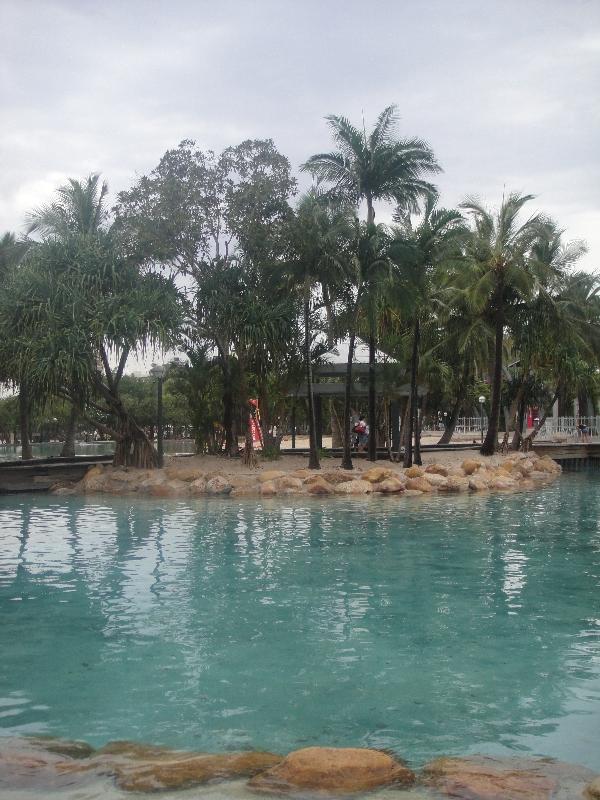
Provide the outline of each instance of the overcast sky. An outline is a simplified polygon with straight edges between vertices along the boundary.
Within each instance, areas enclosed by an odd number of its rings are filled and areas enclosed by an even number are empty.
[[[399,105],[401,134],[429,140],[445,172],[439,179],[444,204],[452,205],[473,192],[490,205],[498,203],[504,187],[536,194],[535,206],[553,215],[572,237],[587,239],[590,251],[584,264],[592,270],[600,265],[600,0],[265,0],[102,0],[60,0],[54,1],[0,0],[0,230],[21,230],[24,212],[44,201],[65,178],[101,171],[113,193],[130,185],[136,175],[151,170],[165,150],[190,137],[202,147],[218,150],[247,138],[271,138],[296,168],[308,155],[331,146],[324,115],[342,113],[358,124],[364,109],[367,127],[390,102]]]

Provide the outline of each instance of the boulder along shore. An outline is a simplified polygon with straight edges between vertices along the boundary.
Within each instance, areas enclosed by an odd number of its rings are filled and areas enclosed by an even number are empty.
[[[357,460],[354,470],[345,470],[324,458],[321,470],[312,470],[299,466],[299,457],[287,455],[274,462],[258,462],[256,467],[246,467],[241,460],[215,456],[170,457],[164,469],[149,470],[98,465],[91,468],[77,484],[56,486],[52,490],[55,495],[102,493],[114,495],[136,494],[158,498],[189,498],[210,496],[248,497],[307,496],[348,496],[393,495],[399,498],[439,494],[528,491],[548,485],[560,475],[561,467],[549,457],[540,457],[534,453],[513,453],[486,458],[475,456],[465,457],[464,452],[426,453],[423,465],[403,469],[400,465],[389,462],[375,464]]]

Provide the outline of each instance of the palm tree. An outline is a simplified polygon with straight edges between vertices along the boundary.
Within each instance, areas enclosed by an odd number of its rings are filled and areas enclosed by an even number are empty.
[[[386,226],[360,223],[355,220],[355,241],[352,247],[348,273],[349,279],[346,303],[346,328],[348,332],[349,342],[346,372],[344,406],[344,431],[342,469],[353,469],[351,454],[351,431],[350,427],[351,411],[352,377],[355,342],[361,309],[364,303],[367,287],[373,284],[375,275],[389,269],[389,259],[388,254],[389,238]],[[371,428],[370,438],[374,438],[376,434],[375,426]]]
[[[399,224],[394,230],[394,238],[390,250],[391,259],[397,264],[397,276],[401,290],[400,302],[409,303],[411,309],[406,312],[408,317],[412,318],[411,375],[410,409],[404,461],[405,468],[413,464],[413,431],[416,445],[415,463],[420,464],[421,460],[418,445],[418,381],[421,329],[424,317],[431,313],[439,283],[439,272],[460,254],[460,248],[465,239],[466,229],[462,215],[458,211],[438,208],[437,199],[433,194],[426,198],[423,215],[415,227],[411,216],[400,209],[395,216]]]
[[[107,219],[107,212],[104,201],[108,191],[107,183],[100,180],[100,174],[92,174],[83,181],[71,178],[67,183],[57,189],[54,201],[31,212],[28,216],[28,233],[37,233],[46,238],[63,238],[76,234],[96,234],[103,226]]]
[[[367,207],[367,226],[373,226],[375,221],[374,203],[378,201],[394,202],[403,209],[415,211],[421,198],[434,192],[434,187],[426,180],[427,176],[439,172],[440,168],[429,145],[420,139],[398,139],[395,134],[398,120],[397,106],[391,105],[381,112],[368,137],[364,125],[362,131],[352,125],[346,117],[333,115],[326,116],[337,151],[312,155],[301,168],[321,181],[330,184],[332,194],[346,198],[357,205],[364,201]],[[371,318],[369,337],[369,423],[371,434],[369,441],[369,459],[376,460],[375,380],[376,322]]]
[[[544,221],[540,215],[534,215],[521,222],[520,216],[523,208],[534,196],[511,193],[503,201],[499,210],[495,214],[473,199],[469,199],[460,205],[474,220],[474,230],[467,243],[467,256],[471,270],[468,296],[474,308],[485,313],[494,327],[494,351],[492,375],[491,405],[488,429],[481,450],[482,455],[492,455],[497,447],[501,396],[504,334],[510,305],[518,298],[526,298],[532,296],[538,284],[540,266],[532,257],[532,248],[542,233]]]
[[[292,280],[301,287],[303,300],[304,352],[309,429],[309,469],[321,469],[317,446],[315,414],[313,392],[311,347],[312,338],[311,323],[311,304],[315,286],[325,287],[329,290],[343,279],[347,270],[345,256],[352,231],[350,213],[347,207],[331,201],[316,190],[311,190],[301,199],[297,209],[293,235],[294,260],[290,266]]]

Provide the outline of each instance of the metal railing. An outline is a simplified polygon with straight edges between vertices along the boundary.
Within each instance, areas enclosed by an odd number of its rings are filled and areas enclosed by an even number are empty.
[[[600,416],[593,417],[566,417],[548,418],[537,435],[538,440],[548,440],[552,439],[559,440],[586,441],[600,437]]]

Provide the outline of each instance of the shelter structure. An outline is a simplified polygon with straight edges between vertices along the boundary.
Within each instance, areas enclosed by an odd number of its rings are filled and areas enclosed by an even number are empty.
[[[345,385],[349,345],[349,338],[341,341],[322,357],[322,362],[313,369],[313,392],[315,412],[317,448],[322,448],[323,436],[323,400],[331,398],[343,398],[345,394]],[[398,377],[403,371],[397,361],[381,351],[376,350],[376,398],[386,398],[389,402],[389,428],[391,435],[391,446],[393,450],[400,450],[400,409],[402,399],[410,396],[410,383],[399,383]],[[368,345],[357,337],[355,343],[352,374],[353,379],[351,396],[355,407],[366,403],[368,395],[369,351]],[[307,384],[303,382],[292,394],[297,398],[308,398]],[[420,398],[426,394],[426,389],[419,385],[418,392]],[[295,448],[295,436],[292,434],[292,447]],[[295,430],[295,420],[292,420],[292,429]]]

